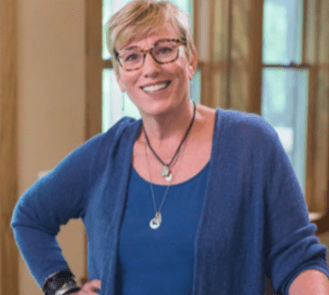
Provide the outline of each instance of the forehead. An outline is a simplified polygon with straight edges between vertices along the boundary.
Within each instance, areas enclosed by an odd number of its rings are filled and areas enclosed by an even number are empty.
[[[181,38],[179,33],[173,26],[169,25],[165,27],[167,28],[159,28],[148,35],[144,37],[138,38],[132,38],[128,43],[123,46],[122,46],[120,50],[130,47],[137,46],[143,49],[148,49],[152,47],[156,42],[162,39],[177,39]]]

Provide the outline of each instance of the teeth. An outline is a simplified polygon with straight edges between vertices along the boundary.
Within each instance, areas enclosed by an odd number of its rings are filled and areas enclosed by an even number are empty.
[[[148,87],[144,87],[143,90],[147,92],[151,92],[158,91],[158,90],[166,88],[169,84],[167,83],[162,83],[164,84],[153,85]]]

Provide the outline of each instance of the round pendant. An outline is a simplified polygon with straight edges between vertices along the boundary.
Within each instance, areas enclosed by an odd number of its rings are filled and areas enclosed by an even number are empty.
[[[164,166],[161,173],[162,176],[165,177],[170,174],[170,171],[168,166]]]
[[[162,219],[161,221],[161,213],[157,212],[155,217],[150,221],[150,226],[152,229],[156,229],[160,227]]]
[[[169,174],[165,176],[165,180],[168,182],[171,182],[172,180],[172,174]]]

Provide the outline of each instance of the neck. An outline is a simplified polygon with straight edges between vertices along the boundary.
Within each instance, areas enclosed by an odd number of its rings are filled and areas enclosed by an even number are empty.
[[[165,141],[172,139],[176,139],[181,140],[187,129],[192,119],[193,115],[193,104],[191,100],[187,100],[189,101],[183,105],[175,110],[163,115],[155,117],[153,115],[152,117],[142,116],[143,120],[143,125],[146,132],[150,141],[156,143],[160,144]]]

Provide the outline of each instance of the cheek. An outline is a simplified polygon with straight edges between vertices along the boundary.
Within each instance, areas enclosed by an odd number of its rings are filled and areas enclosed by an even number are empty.
[[[193,68],[188,62],[187,58],[184,59],[184,60],[180,62],[179,66],[181,73],[182,71],[181,75],[184,76],[184,79],[189,80],[191,80],[193,77],[194,73]]]
[[[121,79],[117,79],[117,81],[121,91],[124,92],[126,92],[126,88],[122,80]]]
[[[136,76],[127,74],[122,74],[121,77],[119,85],[121,90],[127,92],[133,91],[134,86],[137,85],[137,80]]]
[[[120,71],[114,71],[115,77],[117,82],[119,86],[121,91],[124,92],[126,91],[125,83],[123,82],[125,82],[123,73],[119,70]]]

